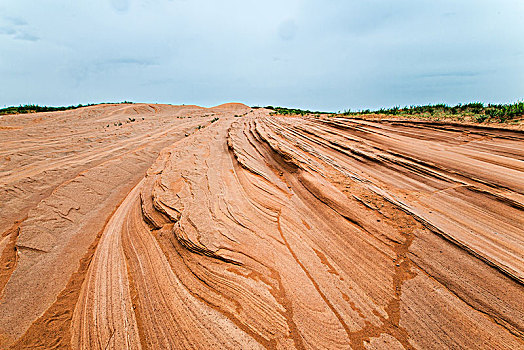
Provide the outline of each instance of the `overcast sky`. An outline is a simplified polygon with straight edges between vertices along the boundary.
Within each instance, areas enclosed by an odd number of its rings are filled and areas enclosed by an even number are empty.
[[[112,101],[151,102],[210,106],[232,101],[255,105],[274,105],[331,111],[444,102],[450,104],[473,101],[492,102],[509,102],[524,99],[524,0],[292,0],[288,1],[212,0],[0,0],[0,105],[36,104],[59,105]]]

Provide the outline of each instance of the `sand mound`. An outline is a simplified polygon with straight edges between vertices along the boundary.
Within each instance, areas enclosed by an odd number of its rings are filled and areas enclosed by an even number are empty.
[[[245,105],[246,104],[238,103],[227,103],[212,107],[210,109],[232,110],[239,110],[247,111],[252,109],[250,107]]]

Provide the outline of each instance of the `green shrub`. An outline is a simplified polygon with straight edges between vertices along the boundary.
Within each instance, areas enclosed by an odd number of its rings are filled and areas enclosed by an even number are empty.
[[[323,114],[333,114],[333,113],[317,111],[304,110],[300,109],[292,108],[277,107],[269,106],[264,107],[267,109],[275,110],[274,114],[283,115],[302,115]]]
[[[42,106],[37,105],[33,104],[27,104],[25,105],[21,105],[17,107],[13,106],[0,109],[0,115],[15,114],[21,114],[43,112],[49,112],[70,110],[79,108],[84,107],[92,106],[96,104],[88,104],[84,105],[82,104],[67,106],[56,107]],[[119,104],[131,104],[134,102],[125,101],[123,102],[119,102]],[[100,103],[103,104],[111,104],[109,103]]]
[[[510,104],[489,104],[486,106],[480,102],[476,102],[464,104],[459,104],[451,107],[445,104],[441,104],[417,106],[412,106],[401,108],[397,106],[390,108],[382,108],[378,110],[372,111],[368,109],[353,112],[349,109],[341,114],[346,115],[379,114],[386,115],[409,115],[423,117],[427,117],[439,119],[452,116],[453,118],[461,120],[465,117],[471,117],[473,121],[481,123],[487,121],[508,122],[524,115],[524,102],[518,102]]]

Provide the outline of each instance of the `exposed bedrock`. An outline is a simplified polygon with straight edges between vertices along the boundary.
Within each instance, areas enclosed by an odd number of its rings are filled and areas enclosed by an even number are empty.
[[[268,111],[230,103],[216,108],[137,106],[136,116],[160,114],[172,129],[165,136],[158,135],[143,143],[137,135],[133,150],[140,162],[123,155],[93,164],[84,160],[97,154],[94,150],[82,156],[73,153],[71,163],[80,168],[76,175],[65,157],[58,167],[73,180],[61,183],[42,199],[29,195],[9,197],[11,202],[27,210],[7,224],[2,242],[3,262],[15,261],[0,276],[3,290],[0,305],[0,344],[14,348],[139,349],[181,348],[358,349],[438,349],[451,348],[524,349],[524,164],[524,134],[516,131],[429,123],[375,122],[342,118],[301,118],[270,116]],[[5,185],[35,176],[35,185],[44,186],[32,167],[19,172],[5,172]],[[144,128],[144,133],[160,132],[161,123]],[[125,177],[114,178],[119,168],[128,168]],[[103,118],[129,111],[114,109]],[[140,131],[131,129],[128,139]]]

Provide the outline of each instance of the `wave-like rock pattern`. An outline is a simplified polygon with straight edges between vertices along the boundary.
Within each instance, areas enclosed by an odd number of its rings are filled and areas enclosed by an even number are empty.
[[[10,327],[0,321],[1,341],[14,348],[151,349],[169,348],[368,349],[424,349],[457,348],[524,349],[524,214],[524,133],[510,130],[425,122],[375,121],[341,118],[301,118],[270,116],[268,111],[231,103],[207,110],[192,106],[178,107],[173,129],[185,135],[165,146],[144,176],[136,176],[116,209],[106,216],[104,227],[72,255],[63,254],[57,243],[40,243],[31,262],[52,268],[61,255],[77,270],[62,273],[72,277],[59,291],[46,293],[56,301],[41,304],[37,314],[18,313],[27,326]],[[33,222],[46,222],[46,216],[38,215],[40,202],[22,223],[12,221],[6,231],[5,255]],[[6,294],[10,286],[21,288],[26,281],[17,276],[18,265],[7,275],[0,310],[19,305],[25,299]],[[206,121],[205,128],[183,129],[181,115],[190,112]],[[73,197],[70,204],[58,196],[59,213],[81,211]],[[137,116],[163,108],[175,113],[166,106],[138,105]],[[107,118],[130,111],[113,109]],[[80,219],[72,227],[82,232]],[[44,336],[53,329],[59,337]],[[211,123],[211,117],[220,115],[220,120]],[[92,182],[103,180],[95,174]]]

